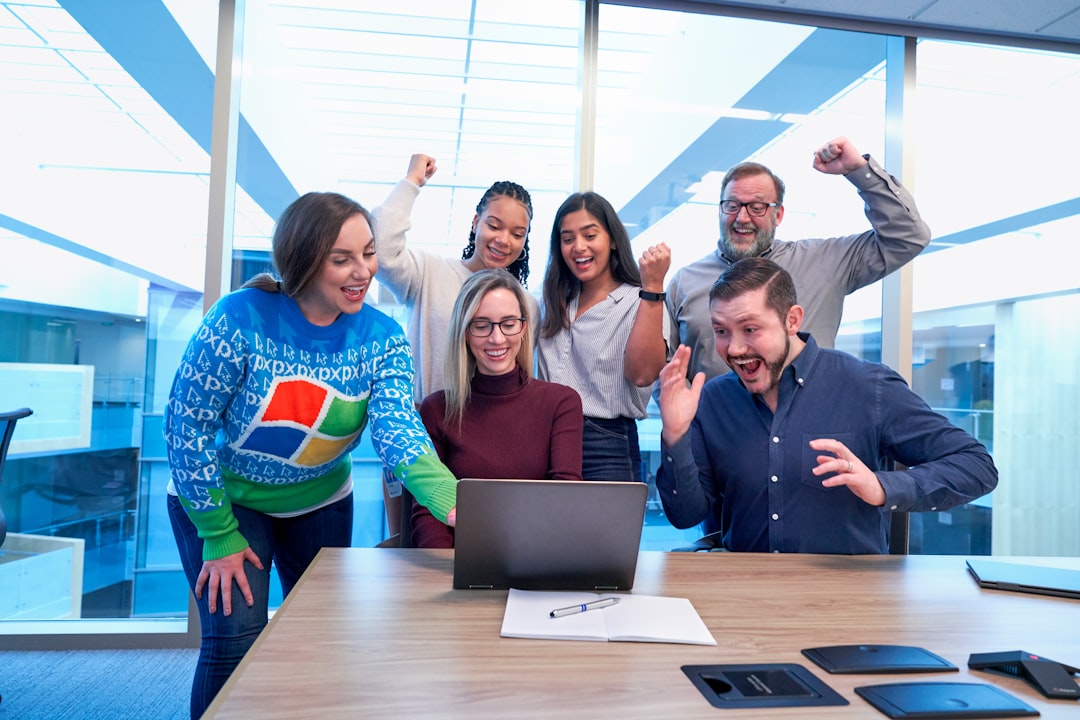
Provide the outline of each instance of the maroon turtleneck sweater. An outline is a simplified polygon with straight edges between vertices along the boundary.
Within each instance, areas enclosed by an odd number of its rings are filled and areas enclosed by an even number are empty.
[[[440,458],[457,478],[489,478],[581,480],[583,415],[580,397],[575,390],[562,385],[529,378],[518,368],[507,375],[489,376],[476,373],[472,379],[469,403],[460,424],[445,421],[445,392],[438,391],[425,398],[420,406],[420,414]],[[453,547],[453,530],[432,516],[427,509],[414,502],[412,516],[412,539],[415,547]]]

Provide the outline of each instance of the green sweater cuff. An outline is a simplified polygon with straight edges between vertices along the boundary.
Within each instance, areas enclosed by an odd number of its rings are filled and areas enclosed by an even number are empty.
[[[237,530],[218,538],[209,539],[204,539],[203,560],[215,560],[242,551],[250,545],[243,536]]]
[[[186,499],[181,496],[180,501],[204,543],[203,552],[203,561],[214,560],[245,550],[249,544],[239,531],[237,521],[232,511],[232,505],[228,497],[224,496],[219,506],[209,510],[194,512]]]
[[[417,501],[419,503],[430,510],[435,517],[445,523],[449,511],[456,506],[456,488],[457,480],[445,465],[439,461],[433,451],[431,454],[422,455],[409,464],[403,463],[394,468],[394,475],[399,478]]]

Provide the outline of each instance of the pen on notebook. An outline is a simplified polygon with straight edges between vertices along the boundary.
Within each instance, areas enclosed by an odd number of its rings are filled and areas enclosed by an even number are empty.
[[[589,610],[598,609],[612,606],[619,603],[619,598],[605,598],[603,599],[578,605],[574,605],[556,609],[550,612],[550,617],[555,618],[585,612]]]

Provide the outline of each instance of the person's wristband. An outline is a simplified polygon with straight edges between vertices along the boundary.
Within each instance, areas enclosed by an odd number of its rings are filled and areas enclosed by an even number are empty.
[[[651,301],[665,301],[666,297],[666,292],[651,292],[641,289],[639,292],[639,297],[644,300]]]

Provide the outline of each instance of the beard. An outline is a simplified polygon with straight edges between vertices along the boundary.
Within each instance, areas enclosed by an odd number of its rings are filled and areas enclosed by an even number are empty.
[[[774,229],[762,229],[754,226],[754,233],[753,241],[749,246],[737,247],[732,240],[732,226],[725,223],[721,225],[721,238],[723,254],[733,262],[744,258],[761,256],[771,247],[775,234]]]
[[[767,372],[768,382],[767,387],[754,394],[764,395],[770,391],[778,385],[790,352],[791,340],[790,336],[785,336],[785,342],[783,351],[777,359],[770,361],[759,355],[751,356],[740,356],[736,357],[728,355],[724,359],[730,367],[735,368],[734,363],[739,360],[758,359],[763,363]]]

